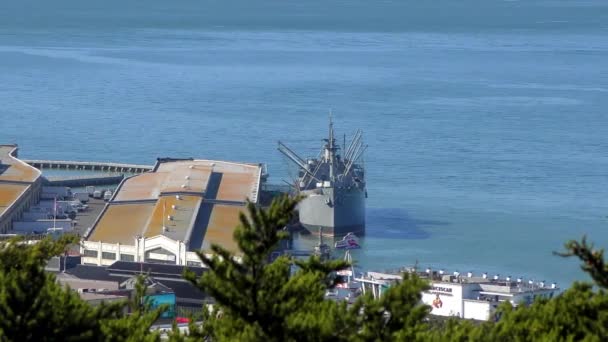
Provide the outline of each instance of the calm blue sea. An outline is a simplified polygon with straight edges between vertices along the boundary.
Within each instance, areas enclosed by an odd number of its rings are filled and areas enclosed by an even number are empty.
[[[368,178],[368,234],[355,257],[364,268],[385,269],[418,263],[452,270],[497,273],[569,284],[575,279],[586,279],[574,261],[552,256],[566,240],[586,236],[600,246],[608,246],[608,6],[607,0],[535,1],[465,0],[408,1],[404,0],[298,1],[294,0],[62,1],[0,0],[0,142],[20,144],[23,158],[117,161],[152,164],[160,156],[188,156],[268,163],[273,183],[290,177],[288,162],[276,151],[276,140],[283,140],[303,155],[316,154],[326,130],[328,112],[332,109],[339,135],[363,128],[368,148],[366,158]]]

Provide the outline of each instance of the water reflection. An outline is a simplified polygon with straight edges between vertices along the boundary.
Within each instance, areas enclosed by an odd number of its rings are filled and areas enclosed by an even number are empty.
[[[427,219],[415,218],[409,215],[407,211],[401,208],[368,208],[366,222],[366,238],[381,238],[418,240],[419,239],[427,239],[431,237],[430,232],[424,229],[430,226],[448,225],[450,223],[441,221]]]
[[[367,208],[366,217],[366,235],[360,239],[365,250],[365,241],[369,239],[373,240],[378,239],[403,240],[422,240],[431,238],[431,234],[427,229],[433,226],[444,226],[450,224],[447,222],[429,219],[417,218],[412,217],[406,210],[399,208]],[[294,235],[294,247],[297,249],[311,249],[319,242],[319,236],[303,232]],[[324,242],[333,246],[335,240],[329,237],[323,237]]]

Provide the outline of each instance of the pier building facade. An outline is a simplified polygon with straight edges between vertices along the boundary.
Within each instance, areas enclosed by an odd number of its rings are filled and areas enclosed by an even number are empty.
[[[465,275],[458,272],[451,274],[445,274],[443,270],[436,271],[429,269],[423,272],[412,269],[404,269],[399,271],[387,272],[376,272],[370,271],[358,278],[354,278],[364,294],[370,292],[375,299],[382,296],[384,292],[396,282],[401,281],[403,273],[414,273],[423,279],[428,280],[430,286],[428,290],[423,292],[421,301],[425,304],[430,306],[432,315],[450,317],[457,317],[482,321],[496,320],[496,310],[500,303],[508,301],[514,306],[531,304],[536,298],[551,298],[558,293],[559,289],[555,283],[547,284],[543,281],[537,282],[530,280],[525,281],[521,278],[513,279],[509,276],[502,278],[498,275],[489,278],[487,273],[476,276],[470,271]]]
[[[42,177],[40,171],[24,162],[18,159],[18,149],[17,145],[0,145],[0,234],[5,234],[12,229],[12,222],[21,218],[22,214],[34,204],[38,202],[42,187]]]
[[[263,177],[263,165],[206,160],[160,158],[150,172],[130,177],[123,180],[93,225],[85,234],[81,249],[82,263],[92,265],[110,265],[117,261],[150,262],[178,265],[201,266],[201,262],[194,250],[210,251],[211,244],[218,244],[237,253],[237,246],[233,239],[234,228],[239,224],[239,215],[246,211],[247,200],[257,204]]]

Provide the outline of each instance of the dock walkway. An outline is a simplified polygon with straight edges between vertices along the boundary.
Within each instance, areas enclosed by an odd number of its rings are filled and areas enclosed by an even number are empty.
[[[45,185],[52,186],[82,187],[88,186],[109,185],[114,185],[118,184],[126,177],[122,174],[119,175],[112,175],[70,176],[59,176],[45,177]]]
[[[114,172],[139,173],[147,172],[152,170],[154,166],[148,165],[144,165],[120,163],[102,162],[65,161],[49,160],[22,160],[26,163],[40,170],[45,169],[83,170],[91,171]]]

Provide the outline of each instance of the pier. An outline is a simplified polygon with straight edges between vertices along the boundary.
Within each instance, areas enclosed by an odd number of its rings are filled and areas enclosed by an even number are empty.
[[[80,176],[65,176],[67,177],[60,176],[46,177],[45,181],[45,185],[54,186],[81,187],[89,186],[108,185],[113,185],[118,184],[126,177],[122,174],[117,175],[102,175]]]
[[[137,173],[144,173],[152,170],[154,166],[148,165],[144,165],[120,163],[102,162],[63,161],[44,160],[22,160],[26,163],[40,170],[45,169],[79,170],[93,171],[110,172]]]

